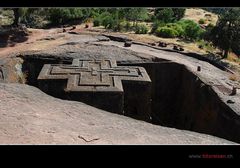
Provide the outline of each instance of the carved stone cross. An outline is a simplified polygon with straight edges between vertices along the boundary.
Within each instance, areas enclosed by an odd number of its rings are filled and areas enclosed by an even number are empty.
[[[93,106],[107,111],[127,115],[138,119],[149,120],[150,113],[151,85],[151,81],[146,71],[143,67],[131,66],[117,66],[116,61],[107,59],[99,60],[88,60],[74,59],[72,64],[45,64],[42,69],[38,77],[39,84],[39,88],[50,95],[64,99],[80,101]]]
[[[144,68],[140,67],[126,66],[117,66],[116,61],[107,59],[101,60],[88,60],[74,59],[71,65],[65,64],[45,64],[42,69],[38,77],[38,80],[67,80],[67,84],[65,90],[67,92],[123,92],[122,81],[143,82],[151,82],[150,78]]]

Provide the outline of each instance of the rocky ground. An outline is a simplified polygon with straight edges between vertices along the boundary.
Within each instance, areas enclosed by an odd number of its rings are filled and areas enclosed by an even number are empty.
[[[238,87],[238,83],[233,81],[229,80],[230,73],[221,70],[206,62],[177,53],[164,51],[160,49],[156,49],[142,45],[134,44],[130,47],[126,48],[123,42],[113,41],[106,37],[98,33],[93,33],[82,30],[79,32],[70,31],[64,32],[60,29],[54,29],[50,30],[33,30],[33,32],[26,41],[15,45],[14,47],[9,47],[0,48],[0,69],[8,70],[8,74],[4,73],[4,79],[0,86],[0,143],[5,144],[231,144],[232,142],[208,135],[159,126],[106,112],[87,105],[80,102],[66,101],[51,97],[34,87],[15,83],[19,82],[17,71],[19,62],[9,61],[10,60],[15,60],[15,56],[20,55],[27,57],[46,57],[89,58],[113,58],[119,61],[124,62],[133,60],[143,62],[157,58],[171,61],[183,64],[205,81],[210,85],[219,84],[231,89],[233,85]],[[219,94],[225,103],[230,99],[235,102],[229,105],[239,116],[240,110],[240,101],[239,92],[234,98],[224,94],[219,90],[215,90]],[[197,72],[197,66],[201,66],[202,72]],[[1,70],[0,72],[0,82],[1,80]],[[10,73],[15,70],[16,72]]]
[[[66,101],[54,98],[47,95],[36,88],[31,86],[20,84],[8,84],[0,83],[0,143],[3,144],[233,144],[232,142],[212,136],[186,131],[163,127],[150,124],[145,122],[132,119],[127,117],[106,112],[87,105],[80,102]]]

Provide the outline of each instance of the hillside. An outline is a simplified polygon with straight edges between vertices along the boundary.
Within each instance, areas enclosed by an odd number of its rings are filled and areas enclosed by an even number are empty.
[[[218,18],[217,14],[215,14],[199,8],[187,8],[185,13],[185,17],[184,15],[183,19],[187,19],[195,21],[197,24],[200,19],[204,19],[206,21],[205,25],[208,25],[210,23],[214,25],[216,25]]]

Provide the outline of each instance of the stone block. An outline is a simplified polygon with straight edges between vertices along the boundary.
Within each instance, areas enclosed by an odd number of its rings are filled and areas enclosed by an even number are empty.
[[[100,60],[88,60],[74,59],[71,65],[67,64],[45,64],[42,69],[38,77],[39,84],[39,88],[45,92],[56,97],[73,100],[81,101],[96,107],[112,112],[130,115],[129,112],[124,111],[124,99],[128,99],[129,95],[136,95],[131,97],[131,101],[136,101],[144,98],[146,94],[145,91],[151,92],[149,88],[151,87],[151,80],[148,75],[146,71],[143,67],[131,66],[117,66],[116,61],[108,59]],[[150,102],[150,97],[145,100]],[[125,89],[127,93],[125,93]],[[143,114],[140,115],[144,116]]]

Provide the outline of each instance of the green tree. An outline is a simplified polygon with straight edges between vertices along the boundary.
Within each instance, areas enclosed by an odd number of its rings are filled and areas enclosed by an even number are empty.
[[[156,19],[161,21],[165,23],[169,23],[173,21],[174,19],[174,13],[172,9],[170,8],[158,8],[154,11],[156,12],[154,13],[156,17]]]
[[[137,22],[138,21],[143,21],[147,19],[148,19],[149,15],[148,17],[148,12],[146,8],[125,8],[120,11],[122,17],[122,14],[125,19],[126,17],[126,20]]]
[[[156,18],[158,19],[156,20],[164,21],[162,22],[168,23],[172,22],[177,21],[184,17],[186,8],[156,8],[154,13]]]
[[[103,17],[102,24],[103,26],[108,29],[113,29],[114,26],[116,22],[115,22],[114,18],[110,15],[108,17],[107,15],[104,19]]]
[[[174,38],[178,36],[178,32],[172,28],[165,26],[163,27],[159,27],[156,31],[156,35],[160,37],[167,38]]]
[[[191,40],[195,40],[201,38],[202,35],[204,31],[201,28],[198,24],[191,20],[181,20],[176,23],[182,26],[180,27],[182,27],[184,32],[183,35],[185,38],[186,39]]]
[[[231,8],[222,15],[220,15],[220,17],[218,21],[216,26],[212,29],[211,34],[210,40],[212,41],[215,46],[219,47],[222,51],[223,58],[227,58],[229,51],[231,50],[236,53],[239,53],[240,39],[240,8]]]
[[[13,11],[14,18],[13,21],[12,26],[19,26],[19,22],[20,23],[23,16],[26,15],[26,10],[27,12],[28,8],[4,8],[4,10],[9,10],[9,9]]]
[[[53,24],[57,25],[60,24],[65,24],[70,21],[73,20],[77,20],[82,21],[84,18],[83,9],[81,8],[50,8],[48,12],[49,19],[52,23]]]
[[[138,34],[147,34],[148,32],[148,27],[144,24],[139,24],[137,25],[136,25],[135,29],[135,33]]]
[[[46,21],[44,24],[44,20],[46,20],[47,16],[46,11],[47,13],[47,9],[45,8],[20,8],[22,9],[20,23],[22,23],[28,26],[28,27],[37,28],[43,28],[46,23]]]
[[[20,8],[13,8],[14,18],[13,24],[11,25],[15,26],[18,26],[19,25],[20,15]]]
[[[183,18],[185,14],[186,9],[184,8],[172,8],[173,14],[174,12],[173,16],[176,21],[177,21]]]
[[[166,24],[166,27],[170,28],[176,31],[176,36],[178,37],[182,37],[184,35],[184,31],[181,25],[176,23],[170,23]]]

